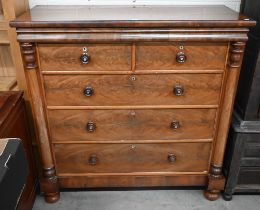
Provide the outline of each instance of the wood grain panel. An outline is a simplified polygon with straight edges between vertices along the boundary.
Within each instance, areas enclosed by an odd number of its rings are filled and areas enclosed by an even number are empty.
[[[115,45],[106,44],[94,45],[85,43],[87,44],[80,44],[76,45],[72,44],[39,44],[38,48],[40,59],[40,66],[41,70],[50,71],[68,71],[79,70],[83,71],[102,70],[131,70],[131,45],[123,44],[113,44]],[[87,47],[90,58],[90,62],[87,64],[82,64],[80,58],[83,53],[83,47]]]
[[[142,75],[44,75],[44,82],[47,105],[50,106],[96,106],[100,105],[104,106],[135,105],[218,105],[220,93],[222,77],[222,74],[144,74]],[[173,90],[176,85],[181,85],[184,89],[184,94],[181,96],[176,96],[173,92]],[[93,87],[94,93],[91,97],[87,97],[83,94],[83,90],[88,86]],[[135,80],[133,81],[133,76]]]
[[[154,110],[149,110],[50,110],[48,111],[52,140],[56,142],[61,141],[86,141],[123,140],[127,141],[134,140],[163,140],[186,139],[208,139],[213,138],[214,122],[216,113],[216,109],[161,109]],[[93,132],[87,132],[86,127],[88,122],[94,122],[96,126],[96,130]],[[179,121],[180,125],[180,128],[173,130],[170,126],[172,121]]]
[[[216,69],[225,69],[225,63],[228,45],[225,43],[188,43],[182,42],[184,43],[161,43],[153,44],[155,43],[139,44],[136,45],[136,69],[141,70],[148,70],[152,69],[167,70],[171,69],[174,70],[179,69],[183,70],[188,69],[192,69],[196,70],[201,69],[209,70]],[[182,63],[178,63],[176,60],[176,56],[178,52],[184,52],[187,58],[186,62]],[[180,50],[180,46],[184,46],[184,50]]]
[[[208,170],[208,161],[211,144],[209,143],[192,143],[188,144],[182,143],[174,143],[170,144],[96,144],[86,144],[54,145],[58,174],[63,173],[109,173],[107,172],[118,173],[145,172],[203,172]],[[89,165],[89,157],[95,154],[97,157],[97,165]],[[173,163],[168,162],[168,155],[173,153],[176,157],[176,161]]]

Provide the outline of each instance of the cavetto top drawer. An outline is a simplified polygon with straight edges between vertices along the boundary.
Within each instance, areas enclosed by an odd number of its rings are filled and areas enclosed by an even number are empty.
[[[113,70],[131,70],[131,46],[124,44],[96,44],[98,45],[84,44],[38,44],[38,50],[40,61],[40,66],[41,70],[46,71],[88,71]]]
[[[59,176],[65,173],[123,173],[146,172],[194,172],[204,172],[208,170],[208,160],[210,156],[211,143],[167,143],[163,144],[58,144],[54,145],[54,150],[56,155],[57,171]]]
[[[222,80],[222,74],[140,74],[135,75],[44,75],[44,82],[47,105],[52,106],[114,106],[118,105],[122,106],[131,105],[218,105]]]
[[[227,44],[223,43],[183,43],[185,44],[177,43],[149,43],[145,44],[137,44],[136,49],[136,69],[139,70],[224,70],[228,46]]]

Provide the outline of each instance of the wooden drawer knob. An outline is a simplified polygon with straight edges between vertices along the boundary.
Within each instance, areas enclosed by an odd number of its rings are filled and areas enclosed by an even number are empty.
[[[180,122],[178,121],[172,121],[170,127],[172,128],[170,129],[176,130],[180,128]]]
[[[80,57],[80,62],[81,60],[82,64],[88,64],[90,61],[90,55],[87,53],[83,53]]]
[[[86,127],[87,131],[91,133],[92,131],[93,133],[96,129],[96,124],[92,122],[88,122]]]
[[[89,97],[93,95],[94,94],[94,90],[93,87],[89,86],[85,88],[83,92],[85,96]]]
[[[176,161],[176,155],[175,155],[171,153],[172,154],[168,154],[168,161],[171,163],[175,163]]]
[[[90,156],[88,160],[88,163],[93,166],[97,164],[98,160],[97,155],[94,154],[90,155]]]
[[[177,85],[175,86],[173,91],[176,96],[182,96],[184,92],[184,90],[183,86],[179,85]]]
[[[186,62],[187,58],[187,57],[184,52],[178,52],[176,56],[176,60],[178,63],[182,63]]]

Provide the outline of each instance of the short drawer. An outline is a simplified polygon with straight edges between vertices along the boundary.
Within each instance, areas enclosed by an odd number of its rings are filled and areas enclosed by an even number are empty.
[[[228,46],[226,43],[167,43],[149,43],[145,44],[138,44],[136,47],[136,69],[139,70],[202,70],[224,70],[225,68],[226,58]]]
[[[80,141],[100,141],[115,140],[119,141],[142,140],[162,140],[195,139],[212,139],[214,134],[214,128],[216,113],[216,109],[153,109],[145,110],[140,109],[136,110],[48,110],[49,122],[53,142],[71,141],[75,140]]]
[[[208,170],[208,166],[211,147],[211,143],[171,143],[169,144],[58,144],[54,145],[55,156],[57,165],[57,169],[58,175],[68,173],[123,173],[146,172],[204,172]]]
[[[135,75],[44,75],[44,82],[46,96],[47,105],[52,106],[102,106],[137,105],[218,105],[220,96],[222,78],[222,74],[145,74],[139,74]]]
[[[92,45],[88,44],[84,45],[70,44],[39,44],[38,49],[40,61],[40,66],[41,70],[46,71],[90,71],[113,70],[131,70],[131,45],[116,44],[112,45],[106,44]],[[84,64],[81,60],[81,57],[84,53],[88,55],[88,63]]]

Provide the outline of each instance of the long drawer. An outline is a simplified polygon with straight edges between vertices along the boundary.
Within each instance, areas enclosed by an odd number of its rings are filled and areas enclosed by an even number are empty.
[[[135,75],[44,75],[44,83],[47,105],[52,106],[108,106],[131,105],[218,105],[220,96],[222,78],[222,74],[140,74]]]
[[[49,122],[52,140],[55,142],[64,141],[71,141],[75,140],[80,141],[95,141],[118,140],[165,140],[188,139],[212,139],[214,134],[214,127],[215,123],[216,109],[150,109],[148,110],[142,109],[136,110],[48,110]]]
[[[211,147],[210,143],[168,143],[166,144],[58,144],[54,145],[55,156],[57,165],[57,170],[58,174],[71,173],[123,173],[146,172],[204,172],[208,170],[208,163]]]

